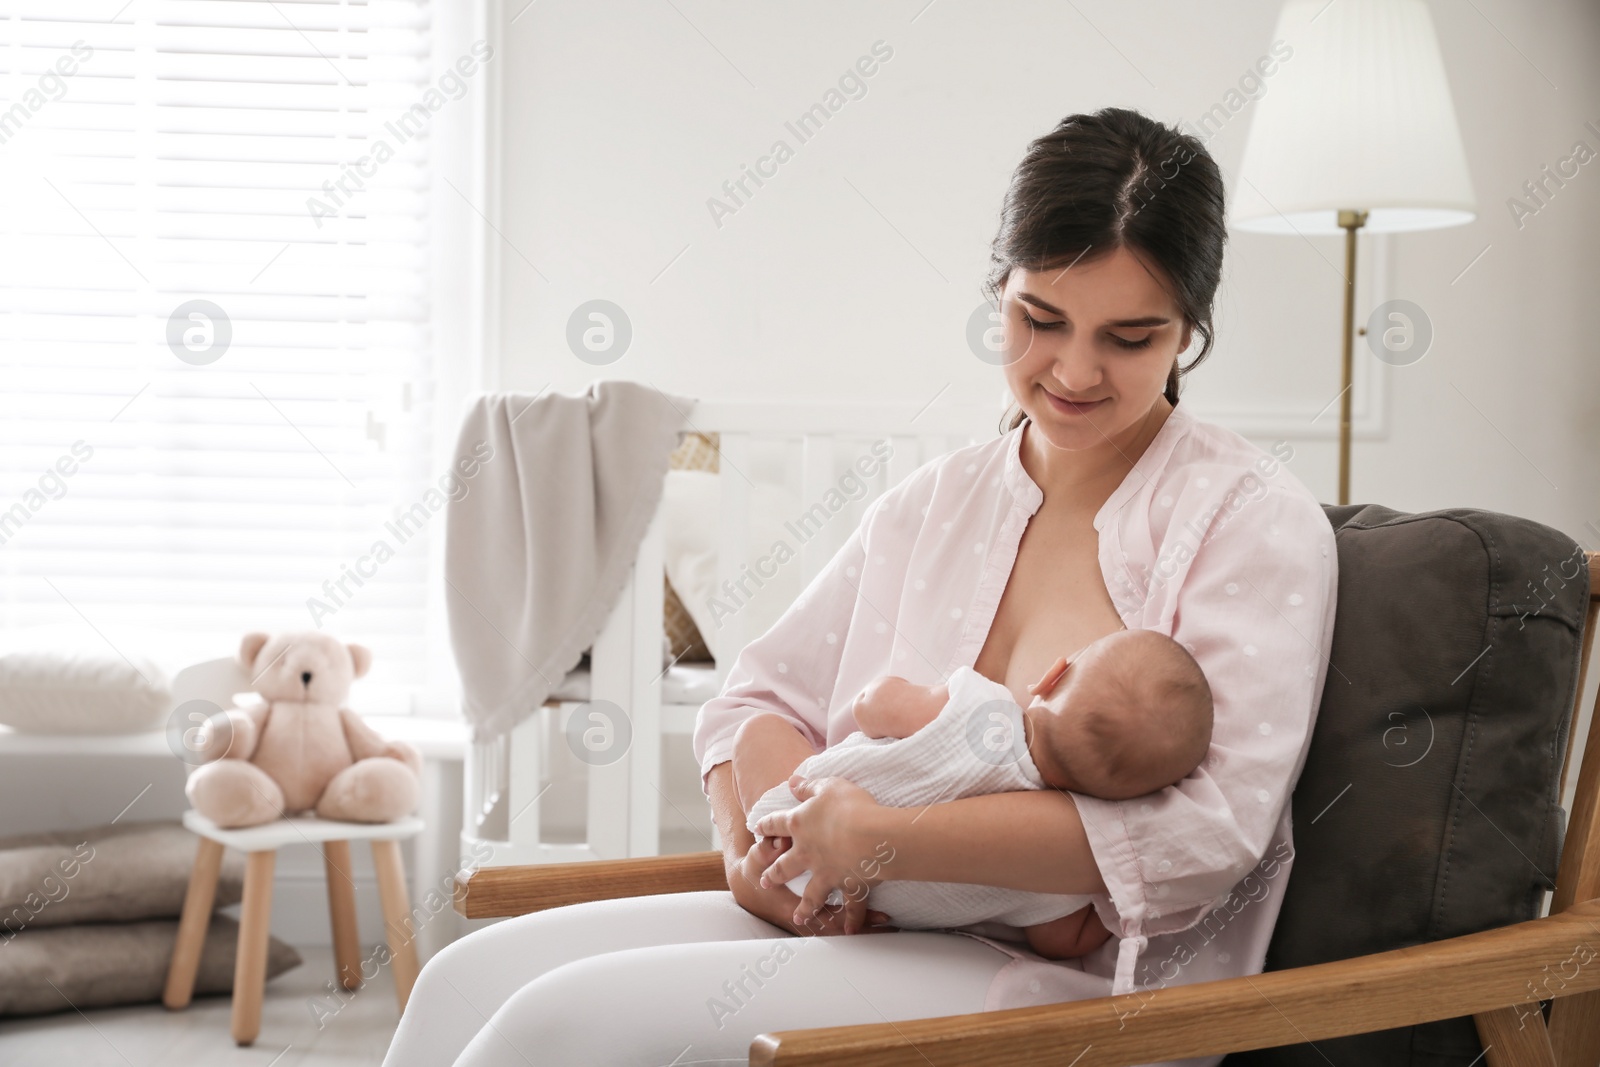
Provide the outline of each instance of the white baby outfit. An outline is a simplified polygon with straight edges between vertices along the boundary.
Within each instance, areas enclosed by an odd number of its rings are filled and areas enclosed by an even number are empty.
[[[858,731],[802,762],[795,772],[806,778],[841,777],[868,791],[881,806],[920,807],[978,795],[1047,788],[1026,747],[1020,709],[1005,687],[962,665],[949,675],[949,701],[932,722],[905,739],[871,738]],[[888,915],[891,925],[905,929],[957,928],[991,921],[1022,928],[1065,916],[1092,903],[1091,896],[1041,893],[975,884],[886,880],[869,893],[869,906]],[[765,793],[752,808],[746,823],[752,834],[762,816],[796,807],[798,801],[784,782]],[[800,894],[811,875],[807,871],[787,882],[789,890]],[[836,888],[828,901],[837,904],[843,899]]]

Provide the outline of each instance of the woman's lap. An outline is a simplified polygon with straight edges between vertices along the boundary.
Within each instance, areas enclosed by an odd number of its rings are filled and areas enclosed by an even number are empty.
[[[444,950],[424,968],[384,1067],[533,1065],[743,1063],[751,1038],[761,1032],[980,1011],[992,978],[1010,958],[976,940],[948,934],[910,933],[796,939],[746,912],[724,891],[599,901],[517,918],[474,933]]]

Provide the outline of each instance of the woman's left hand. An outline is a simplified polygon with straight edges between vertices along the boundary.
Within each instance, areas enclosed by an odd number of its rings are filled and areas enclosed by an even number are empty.
[[[795,774],[787,784],[801,803],[788,811],[769,814],[758,823],[755,831],[765,837],[788,837],[792,844],[760,875],[762,887],[778,886],[807,871],[811,873],[794,916],[797,925],[822,911],[831,891],[838,888],[844,900],[846,933],[858,933],[865,924],[869,889],[884,880],[883,866],[894,858],[888,842],[872,832],[879,806],[870,793],[846,779],[834,777],[807,779]]]

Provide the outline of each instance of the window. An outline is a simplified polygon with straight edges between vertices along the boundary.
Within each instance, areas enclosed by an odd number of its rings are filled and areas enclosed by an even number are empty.
[[[431,331],[437,264],[435,143],[492,51],[484,45],[442,55],[429,2],[277,3],[142,0],[127,7],[36,0],[0,17],[0,180],[4,189],[0,427],[0,637],[56,627],[172,667],[231,652],[244,631],[319,628],[374,649],[374,675],[363,691],[389,698],[430,683],[430,557],[445,528],[433,408],[438,376]]]

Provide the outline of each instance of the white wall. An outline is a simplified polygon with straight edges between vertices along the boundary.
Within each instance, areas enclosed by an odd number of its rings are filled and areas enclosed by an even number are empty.
[[[1272,0],[1243,0],[1203,13],[1177,0],[975,3],[958,0],[770,5],[614,0],[568,4],[504,0],[497,40],[503,97],[500,203],[488,203],[503,294],[497,326],[501,388],[578,392],[597,377],[633,377],[683,395],[914,400],[1000,397],[1000,371],[975,359],[964,343],[1005,181],[1026,143],[1067,114],[1119,103],[1168,121],[1198,120],[1269,46],[1279,6]],[[1599,151],[1599,92],[1600,9],[1578,0],[1528,7],[1501,0],[1432,5],[1479,202],[1479,220],[1461,228],[1363,242],[1359,320],[1380,300],[1403,296],[1425,307],[1437,332],[1432,352],[1413,367],[1386,368],[1359,346],[1352,499],[1411,510],[1471,505],[1530,516],[1600,549],[1600,366],[1589,304],[1597,279],[1600,164],[1590,164],[1519,232],[1504,202],[1581,138]],[[1295,470],[1324,501],[1336,499],[1336,407],[1310,421],[1338,392],[1343,238],[1296,239],[1241,234],[1231,236],[1216,349],[1185,392],[1196,411],[1264,441],[1291,440]],[[636,331],[628,353],[599,369],[574,358],[565,345],[566,319],[578,304],[599,296],[623,306]],[[894,53],[814,139],[802,145],[785,128],[879,39]],[[705,202],[783,137],[797,152],[719,229]],[[1248,104],[1207,143],[1232,184],[1248,128]]]

